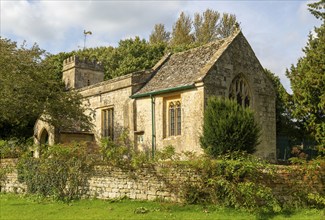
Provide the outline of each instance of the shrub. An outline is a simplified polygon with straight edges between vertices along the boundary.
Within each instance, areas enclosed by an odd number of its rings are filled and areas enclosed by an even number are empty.
[[[253,112],[248,108],[244,108],[238,105],[235,101],[229,100],[225,100],[214,97],[210,97],[208,101],[207,107],[204,114],[203,134],[200,139],[201,145],[206,153],[214,157],[230,152],[237,151],[245,151],[248,153],[254,153],[258,144],[258,140],[260,133],[260,129],[255,120]]]
[[[186,203],[193,204],[213,204],[240,209],[252,212],[269,213],[281,212],[281,205],[271,189],[266,183],[270,181],[274,178],[272,172],[265,172],[262,170],[271,169],[267,164],[250,155],[236,153],[228,154],[215,160],[208,158],[202,158],[199,163],[191,164],[192,169],[195,169],[199,173],[201,178],[196,182],[186,181],[182,186],[182,191],[181,193]]]
[[[12,138],[8,140],[0,140],[0,158],[17,158],[21,155],[28,151],[29,149],[32,145],[32,138],[28,139],[22,139]]]
[[[93,163],[92,157],[88,154],[86,145],[75,144],[71,146],[65,146],[57,145],[49,147],[42,155],[40,158],[34,158],[27,154],[26,154],[19,159],[17,167],[18,171],[18,180],[21,182],[25,182],[27,186],[27,192],[39,194],[43,196],[52,196],[58,199],[68,201],[80,197],[83,193],[86,186],[88,176],[92,167]]]

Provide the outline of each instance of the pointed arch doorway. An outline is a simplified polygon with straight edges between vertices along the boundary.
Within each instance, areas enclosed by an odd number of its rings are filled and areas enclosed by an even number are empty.
[[[41,133],[39,141],[40,144],[39,149],[39,156],[41,156],[43,152],[47,150],[48,149],[49,141],[49,135],[48,131],[44,128]]]

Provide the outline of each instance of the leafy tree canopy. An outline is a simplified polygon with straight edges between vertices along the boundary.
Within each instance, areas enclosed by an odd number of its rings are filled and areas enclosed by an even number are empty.
[[[195,39],[195,41],[201,44],[207,43],[211,41],[216,40],[217,38],[218,33],[217,32],[218,28],[218,24],[220,17],[220,13],[216,11],[210,10],[212,9],[208,9],[201,15],[198,13],[195,14],[194,19]]]
[[[182,11],[177,21],[176,22],[173,27],[171,43],[172,46],[185,45],[191,44],[194,40],[194,38],[191,32],[192,28],[192,19],[187,15],[183,12]]]
[[[0,38],[0,52],[1,56],[0,63],[0,83],[1,87],[0,92],[0,139],[9,138],[12,136],[21,137],[26,137],[31,136],[33,131],[32,127],[37,119],[40,115],[47,116],[42,118],[58,128],[70,128],[74,126],[77,121],[79,126],[86,129],[91,126],[89,118],[83,114],[84,110],[81,104],[81,100],[78,94],[71,92],[65,92],[63,84],[57,80],[55,74],[52,74],[55,70],[49,60],[42,60],[48,55],[35,44],[30,49],[25,45],[18,47],[16,43],[4,38]]]
[[[325,1],[322,0],[316,3],[309,4],[310,10],[316,17],[322,20],[321,26],[314,29],[315,34],[310,33],[307,44],[303,50],[304,56],[298,60],[297,64],[291,66],[290,70],[287,70],[287,75],[291,82],[291,87],[293,92],[294,106],[293,110],[294,116],[304,124],[306,128],[317,141],[320,146],[325,146],[325,55],[325,21],[324,17]]]
[[[167,44],[169,42],[170,38],[170,32],[167,32],[165,29],[165,28],[164,24],[156,24],[154,27],[154,29],[149,37],[149,42],[152,44]]]

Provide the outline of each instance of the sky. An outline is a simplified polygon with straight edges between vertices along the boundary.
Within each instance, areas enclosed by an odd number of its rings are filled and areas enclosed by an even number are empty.
[[[84,30],[91,31],[93,35],[87,35],[86,47],[111,46],[117,46],[120,40],[137,36],[148,39],[154,25],[160,23],[164,24],[167,30],[171,31],[173,25],[182,11],[193,18],[195,13],[202,13],[208,9],[235,14],[240,24],[243,33],[252,47],[263,67],[269,69],[277,75],[288,92],[291,92],[289,80],[285,77],[285,72],[292,64],[296,64],[299,57],[303,56],[302,48],[306,46],[308,35],[313,30],[314,26],[320,26],[320,21],[309,13],[307,5],[310,1],[305,0],[287,1],[279,0],[275,1],[257,0],[253,1],[233,0],[196,1],[190,0],[157,1],[144,0],[140,1],[86,0],[45,0],[41,1],[21,0],[0,0],[0,36],[21,44],[26,41],[28,47],[36,43],[43,49],[53,54],[81,49],[84,45]]]

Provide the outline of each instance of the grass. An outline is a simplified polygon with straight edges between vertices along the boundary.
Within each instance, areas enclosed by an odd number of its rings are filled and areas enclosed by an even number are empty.
[[[10,194],[0,194],[0,220],[21,219],[45,220],[52,219],[58,220],[63,219],[145,219],[220,219],[254,219],[258,216],[246,212],[212,206],[206,207],[199,205],[184,205],[171,203],[125,200],[106,200],[108,201],[94,199],[74,201],[70,203],[65,203],[52,200],[39,198],[35,196],[25,196]],[[282,214],[274,216],[259,216],[263,219],[324,219],[324,212],[319,210],[302,210],[297,212]]]

